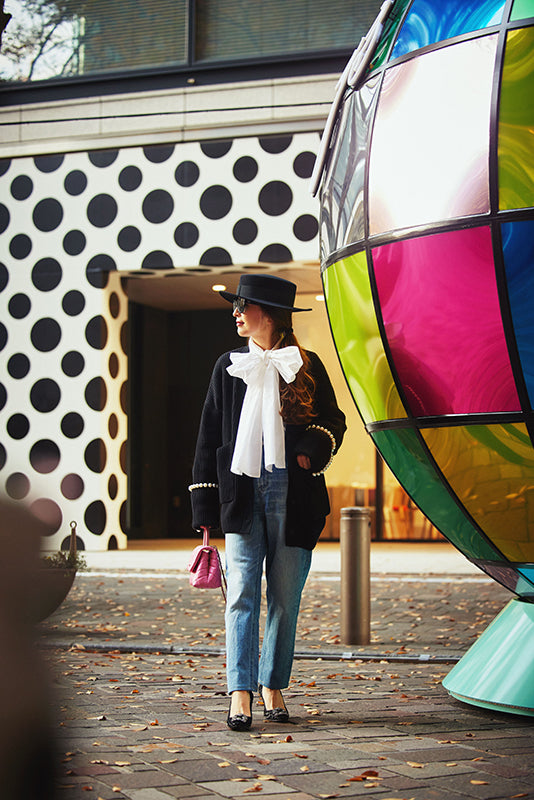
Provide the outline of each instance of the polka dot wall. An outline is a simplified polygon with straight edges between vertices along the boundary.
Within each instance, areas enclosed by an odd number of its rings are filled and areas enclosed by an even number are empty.
[[[317,206],[307,187],[319,141],[318,133],[295,135],[185,143],[43,156],[0,161],[0,494],[29,505],[53,529],[46,549],[67,546],[71,520],[77,520],[79,547],[93,551],[126,546],[127,348],[127,301],[119,278],[128,273],[160,274],[160,270],[222,269],[229,265],[317,260],[318,254]]]

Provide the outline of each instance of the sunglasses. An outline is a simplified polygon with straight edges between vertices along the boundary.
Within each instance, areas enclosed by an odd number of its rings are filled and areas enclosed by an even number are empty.
[[[247,300],[240,297],[238,297],[233,300],[233,312],[237,311],[239,314],[243,314],[245,310],[247,304]]]

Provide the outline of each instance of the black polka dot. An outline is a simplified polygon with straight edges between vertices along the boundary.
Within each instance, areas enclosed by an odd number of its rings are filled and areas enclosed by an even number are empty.
[[[298,217],[293,226],[295,237],[301,241],[310,241],[318,234],[318,220],[314,216],[307,214]]]
[[[63,478],[60,486],[62,495],[67,499],[71,500],[78,499],[83,494],[84,488],[84,481],[80,476],[74,473],[69,473]]]
[[[31,194],[33,190],[33,182],[29,176],[25,175],[18,176],[12,181],[10,189],[12,196],[17,200],[23,200],[28,198]]]
[[[115,292],[111,292],[109,299],[109,307],[111,315],[115,320],[120,312],[120,300],[118,294]]]
[[[8,371],[11,377],[15,379],[22,379],[27,375],[30,369],[30,362],[27,356],[22,353],[15,353],[9,360],[7,366]]]
[[[118,179],[120,187],[125,191],[133,191],[138,188],[142,181],[142,172],[138,167],[131,165],[123,168],[121,171]]]
[[[291,136],[269,136],[259,138],[259,144],[264,151],[271,154],[278,154],[286,150],[291,144],[293,137]]]
[[[167,220],[172,214],[174,207],[174,202],[172,197],[169,192],[161,189],[156,189],[148,194],[145,198],[142,205],[143,216],[151,223],[158,224]]]
[[[8,435],[13,439],[19,440],[24,438],[29,433],[30,425],[28,418],[24,414],[18,413],[11,416],[7,421],[6,427]]]
[[[4,348],[7,342],[8,338],[8,332],[6,327],[1,321],[0,324],[0,350],[1,352]]]
[[[34,266],[32,273],[32,282],[35,287],[41,291],[45,292],[50,291],[57,287],[61,280],[62,276],[62,269],[60,264],[55,258],[47,257],[39,260]]]
[[[98,350],[102,350],[106,345],[108,337],[108,329],[106,319],[101,315],[97,315],[90,320],[86,325],[85,334],[86,339],[90,346]]]
[[[92,472],[101,473],[105,468],[107,457],[105,444],[102,439],[95,439],[88,444],[85,450],[84,457],[87,466]]]
[[[85,366],[85,361],[83,356],[81,353],[74,351],[69,351],[64,356],[61,363],[62,369],[65,375],[69,377],[75,377],[82,373]]]
[[[203,193],[200,199],[200,207],[204,216],[213,220],[220,219],[228,214],[232,206],[232,196],[230,192],[226,187],[219,185],[215,185],[206,189]]]
[[[92,225],[96,227],[103,228],[111,224],[115,219],[117,215],[117,204],[114,198],[108,194],[102,193],[92,198],[87,207],[87,216]]]
[[[35,323],[32,327],[30,336],[33,346],[38,350],[42,352],[47,352],[51,351],[57,347],[61,339],[61,329],[57,321],[51,318],[42,318]]]
[[[128,337],[129,333],[128,326],[128,322],[124,322],[121,327],[120,332],[120,338],[121,348],[124,354],[127,356],[129,351],[128,342]]]
[[[0,469],[1,471],[4,467],[7,459],[7,454],[4,446],[0,441]]]
[[[88,153],[89,161],[95,166],[100,168],[104,168],[114,163],[118,156],[118,150],[104,150],[100,151],[96,151]]]
[[[108,365],[110,375],[113,379],[117,377],[119,370],[119,361],[117,356],[114,352],[110,354]]]
[[[11,239],[9,247],[10,253],[14,259],[21,260],[27,257],[31,251],[32,247],[32,243],[30,237],[25,234],[18,234]]]
[[[177,167],[175,171],[175,179],[178,184],[183,187],[189,187],[195,184],[199,177],[200,173],[198,165],[191,161],[182,161]]]
[[[27,476],[20,472],[10,474],[6,481],[6,492],[13,500],[22,500],[27,496],[30,490],[30,482]]]
[[[255,178],[258,172],[258,164],[256,160],[249,156],[243,156],[236,161],[233,168],[234,177],[241,182],[249,182]]]
[[[122,383],[119,394],[121,409],[126,415],[128,412],[128,382],[127,380]]]
[[[214,141],[201,142],[200,146],[203,153],[210,158],[220,158],[228,153],[232,146],[232,140],[216,140]]]
[[[49,232],[56,229],[60,224],[63,218],[63,209],[61,204],[54,198],[46,198],[37,203],[33,211],[33,221],[36,228],[43,232]]]
[[[98,500],[91,503],[87,508],[84,515],[84,520],[86,528],[95,535],[101,535],[105,529],[106,525],[106,509],[104,503]]]
[[[116,498],[118,491],[118,482],[116,477],[113,473],[108,480],[108,493],[109,497],[113,500]]]
[[[30,400],[33,407],[38,411],[42,413],[48,413],[54,410],[58,405],[61,398],[61,391],[59,385],[53,380],[49,378],[44,378],[36,382],[32,387],[30,394]]]
[[[199,236],[199,231],[196,225],[190,222],[183,222],[175,229],[174,237],[176,244],[180,247],[185,249],[194,246],[198,240]]]
[[[30,504],[30,509],[33,515],[45,523],[50,528],[49,535],[56,533],[62,525],[63,516],[60,507],[55,501],[48,498],[39,498]]]
[[[0,176],[2,176],[7,173],[11,165],[11,159],[3,158],[1,159],[0,160]]]
[[[76,438],[81,435],[84,429],[84,421],[80,414],[76,412],[70,412],[63,416],[61,423],[61,430],[65,437],[72,439]]]
[[[36,156],[34,159],[34,163],[38,170],[44,173],[50,173],[56,171],[62,164],[64,160],[64,154],[55,154],[51,155]]]
[[[64,550],[69,550],[70,546],[70,533],[69,536],[64,538],[59,549]],[[85,546],[83,540],[78,536],[76,536],[76,547],[79,552],[85,550]]]
[[[202,255],[199,262],[201,265],[212,266],[226,266],[232,264],[232,259],[228,251],[221,247],[212,247],[205,251]]]
[[[127,473],[127,459],[128,449],[126,441],[121,444],[119,455],[119,460],[122,472],[126,475]]]
[[[114,271],[117,269],[115,261],[108,254],[99,254],[90,259],[87,265],[86,272],[87,281],[97,288],[103,288],[107,285],[108,279],[107,273],[110,271]]]
[[[63,248],[66,253],[73,256],[78,255],[85,249],[86,243],[86,238],[82,231],[76,230],[70,230],[65,236],[63,240]]]
[[[5,387],[1,382],[0,384],[0,409],[1,411],[4,407],[7,401],[7,393]]]
[[[293,196],[290,187],[285,183],[281,181],[271,181],[262,188],[259,195],[259,204],[262,210],[267,214],[271,216],[277,216],[286,212],[292,204]]]
[[[173,267],[172,257],[166,252],[157,250],[149,253],[144,259],[142,263],[142,269],[149,269],[158,270],[165,269],[169,269]]]
[[[107,401],[107,390],[105,382],[102,377],[94,377],[87,385],[85,391],[85,399],[88,406],[94,410],[99,411],[103,410]]]
[[[278,243],[273,243],[264,248],[260,254],[259,261],[275,263],[285,263],[293,260],[292,253],[285,245]]]
[[[236,223],[233,228],[233,236],[236,242],[244,245],[249,244],[255,240],[258,232],[258,228],[255,222],[251,219],[247,218],[243,218]]]
[[[73,170],[66,175],[64,182],[64,188],[67,193],[72,196],[77,196],[83,193],[87,186],[88,181],[85,173],[79,170]]]
[[[143,152],[146,159],[152,163],[162,163],[168,160],[172,155],[174,151],[174,145],[153,145],[151,146],[147,146],[143,148]]]
[[[131,252],[135,250],[141,242],[141,234],[138,228],[134,226],[125,226],[119,233],[117,239],[119,247],[124,251]]]
[[[116,438],[118,431],[118,420],[116,414],[112,413],[109,418],[108,423],[108,428],[109,434],[112,439]]]
[[[0,293],[4,290],[8,283],[9,279],[9,274],[5,264],[0,262]]]
[[[0,234],[4,233],[8,226],[10,221],[10,214],[8,209],[5,205],[0,203]]]
[[[16,319],[21,319],[25,317],[29,314],[31,307],[31,302],[28,296],[22,293],[18,293],[13,295],[8,304],[8,309],[11,316]]]
[[[64,295],[62,302],[62,307],[65,313],[70,316],[76,316],[82,312],[85,306],[85,299],[83,294],[77,290],[71,290]]]
[[[48,439],[43,439],[36,442],[32,447],[30,451],[30,462],[34,470],[42,474],[48,474],[56,469],[60,461],[60,452],[56,443]]]
[[[294,160],[293,165],[293,170],[298,177],[305,178],[310,178],[312,174],[316,157],[314,153],[308,151],[299,154]]]

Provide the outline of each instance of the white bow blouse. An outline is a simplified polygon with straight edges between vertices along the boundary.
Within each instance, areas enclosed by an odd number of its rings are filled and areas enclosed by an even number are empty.
[[[231,471],[239,476],[243,474],[256,478],[260,476],[263,445],[265,467],[270,473],[274,467],[285,468],[285,441],[279,390],[279,379],[280,375],[288,383],[293,381],[303,363],[298,346],[293,346],[272,350],[263,350],[250,338],[249,343],[249,352],[229,354],[232,363],[226,370],[231,376],[242,378],[247,387],[241,412],[231,467]]]

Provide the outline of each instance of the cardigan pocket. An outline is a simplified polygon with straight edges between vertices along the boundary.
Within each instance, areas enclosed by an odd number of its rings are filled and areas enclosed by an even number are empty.
[[[236,493],[236,482],[237,476],[230,471],[231,462],[234,448],[233,443],[231,442],[218,448],[216,453],[217,469],[219,488],[219,499],[221,503],[227,503],[234,500]]]

